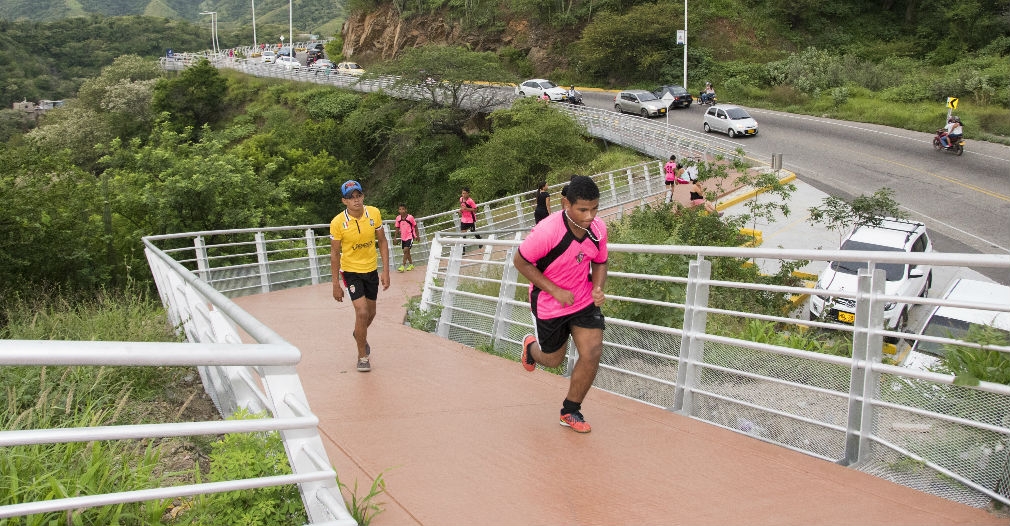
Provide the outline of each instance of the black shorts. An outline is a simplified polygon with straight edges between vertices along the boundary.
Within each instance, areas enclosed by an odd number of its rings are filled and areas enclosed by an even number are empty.
[[[669,186],[673,186],[676,184],[676,180],[666,180],[665,183],[665,185]]]
[[[359,273],[342,271],[343,281],[352,301],[362,297],[374,301],[376,301],[379,287],[379,279],[377,269],[367,273]]]
[[[564,349],[571,334],[571,326],[593,329],[605,330],[605,320],[600,308],[594,304],[591,304],[581,310],[566,316],[548,319],[536,319],[536,337],[543,353],[548,354]]]
[[[464,232],[468,231],[473,232],[475,231],[475,223],[469,223],[461,222],[460,232]]]
[[[412,248],[412,240],[401,240],[401,248],[405,250],[408,249]]]

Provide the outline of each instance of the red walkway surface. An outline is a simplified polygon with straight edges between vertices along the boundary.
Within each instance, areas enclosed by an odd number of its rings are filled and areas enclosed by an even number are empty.
[[[329,457],[343,482],[364,496],[378,474],[386,480],[386,491],[379,499],[385,510],[372,525],[736,525],[869,525],[1009,524],[1003,518],[774,445],[595,389],[591,390],[583,410],[594,431],[582,436],[556,423],[569,380],[541,371],[526,373],[519,364],[402,325],[406,300],[419,293],[424,268],[393,276],[391,289],[379,293],[378,315],[369,333],[373,371],[358,374],[352,338],[353,309],[349,301],[334,302],[329,284],[241,298],[236,302],[302,350],[303,357],[298,369],[312,409],[321,418],[320,429]]]

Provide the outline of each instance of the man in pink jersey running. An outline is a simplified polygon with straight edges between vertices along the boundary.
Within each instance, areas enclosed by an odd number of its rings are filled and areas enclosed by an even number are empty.
[[[596,217],[599,205],[599,189],[593,180],[584,176],[573,176],[562,200],[563,214],[552,214],[537,224],[521,244],[514,258],[514,265],[530,282],[529,300],[535,320],[535,334],[525,336],[520,360],[526,371],[533,371],[538,363],[546,367],[557,367],[565,358],[565,347],[570,336],[573,340],[579,356],[570,377],[570,387],[561,409],[560,424],[580,433],[590,432],[591,428],[581,413],[581,404],[593,383],[599,366],[603,343],[604,317],[600,309],[606,298],[603,291],[607,275],[607,230],[605,224]]]

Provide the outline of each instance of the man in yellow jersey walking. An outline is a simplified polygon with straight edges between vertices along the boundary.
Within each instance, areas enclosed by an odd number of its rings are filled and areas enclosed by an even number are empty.
[[[385,290],[389,288],[389,249],[380,213],[377,208],[365,205],[362,186],[357,181],[349,180],[341,185],[342,201],[346,208],[331,221],[331,265],[334,300],[343,302],[344,292],[340,282],[347,288],[355,311],[355,327],[352,334],[357,346],[357,371],[370,372],[370,347],[367,341],[367,331],[376,314],[376,302],[379,285]],[[382,270],[378,271],[378,254],[382,254]],[[374,249],[378,243],[379,253]]]

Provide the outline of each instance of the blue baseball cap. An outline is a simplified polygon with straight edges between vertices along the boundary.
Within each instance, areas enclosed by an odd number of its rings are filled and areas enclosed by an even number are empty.
[[[348,180],[342,184],[341,188],[343,197],[347,197],[356,190],[363,194],[363,189],[359,182],[352,180]]]

